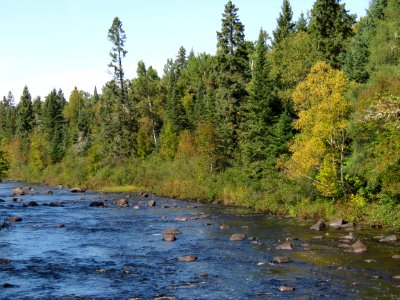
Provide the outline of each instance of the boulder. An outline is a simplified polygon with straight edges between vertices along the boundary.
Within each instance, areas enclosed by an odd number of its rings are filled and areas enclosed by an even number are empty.
[[[156,201],[154,200],[150,200],[147,202],[147,206],[152,207],[156,206]]]
[[[183,262],[192,262],[198,259],[196,256],[188,255],[189,256],[184,256],[178,257],[178,261]]]
[[[348,223],[342,219],[338,219],[336,220],[335,220],[329,223],[329,225],[330,227],[335,229],[339,229],[343,228],[344,225]]]
[[[162,231],[162,234],[169,235],[174,235],[179,234],[181,233],[179,229],[172,227],[170,228],[169,228],[165,230]]]
[[[285,263],[289,263],[290,261],[289,257],[287,256],[276,256],[278,257],[274,257],[273,260],[274,263],[280,263],[278,264]]]
[[[393,255],[392,258],[395,259],[400,259],[400,255]]]
[[[129,207],[129,203],[128,199],[122,198],[123,199],[118,199],[116,202],[117,205],[121,207]]]
[[[400,275],[396,275],[392,277],[392,278],[396,280],[400,280]]]
[[[17,187],[12,190],[13,195],[18,196],[29,194],[33,192],[34,190],[33,188],[29,187]]]
[[[70,191],[72,193],[85,193],[85,189],[80,188],[78,187],[73,187],[75,188],[71,188]]]
[[[91,207],[102,207],[104,208],[105,206],[103,202],[99,201],[95,201],[93,202],[92,202],[88,205]]]
[[[0,202],[5,202],[5,200],[4,199],[0,199]]]
[[[355,242],[355,243],[351,245],[352,252],[356,253],[360,253],[365,252],[367,251],[367,247],[363,242],[359,241]]]
[[[395,235],[391,235],[380,239],[379,241],[382,242],[390,242],[397,241],[397,236]]]
[[[295,288],[293,287],[285,286],[281,286],[277,289],[281,292],[291,292],[295,290]]]
[[[17,216],[11,216],[13,217],[9,217],[7,220],[7,221],[12,222],[21,222],[22,220],[22,218]]]
[[[275,248],[278,250],[293,250],[292,245],[291,243],[285,243],[280,245],[279,245]]]
[[[237,233],[233,234],[232,234],[230,238],[230,241],[242,241],[246,239],[248,237],[245,234]]]
[[[199,275],[197,276],[202,277],[208,277],[208,273],[202,272],[201,272],[197,274]]]
[[[49,190],[45,191],[44,190],[44,194],[49,195],[53,194],[53,191]]]
[[[166,235],[163,239],[163,241],[170,242],[176,241],[176,236],[172,234],[170,234]]]
[[[23,202],[23,199],[19,198],[14,198],[13,197],[12,202]]]
[[[176,217],[175,220],[176,221],[184,222],[190,220],[190,218],[186,217]]]
[[[351,232],[347,235],[339,237],[341,238],[339,239],[350,240],[355,240],[356,237],[355,236],[353,232]]]
[[[27,203],[27,206],[35,207],[40,205],[35,201],[30,201]]]
[[[326,229],[326,224],[322,221],[318,221],[318,222],[311,226],[310,229],[313,230],[320,231]]]

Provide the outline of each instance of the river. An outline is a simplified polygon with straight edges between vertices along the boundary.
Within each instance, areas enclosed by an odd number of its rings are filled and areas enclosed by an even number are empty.
[[[320,232],[310,230],[310,223],[274,216],[248,213],[234,208],[161,198],[150,195],[149,198],[129,197],[129,207],[118,207],[112,200],[123,198],[123,194],[105,194],[96,192],[72,193],[67,189],[33,184],[32,195],[12,196],[13,188],[28,184],[15,182],[0,183],[0,221],[15,216],[22,218],[20,222],[7,222],[8,226],[0,230],[0,299],[240,299],[400,299],[400,280],[393,279],[393,275],[400,275],[400,261],[391,257],[400,253],[400,242],[380,243],[373,238],[379,234],[388,235],[394,232],[351,229],[330,229]],[[366,253],[350,253],[339,247],[339,237],[348,234],[350,230],[369,247]],[[176,235],[177,240],[173,242],[163,241],[162,231],[171,227],[177,227],[181,233]],[[248,237],[242,241],[229,241],[232,233],[243,233]],[[286,256],[290,259],[289,263],[273,263],[275,256]],[[186,255],[196,256],[197,260],[190,262],[181,262],[177,258]],[[294,250],[279,250],[275,248],[282,243],[290,243]],[[94,201],[105,202],[106,208],[88,206]],[[280,292],[280,286],[292,287],[293,291]],[[158,204],[152,207],[146,205],[151,198]],[[31,201],[35,201],[39,206],[26,206]],[[44,194],[49,190],[53,191],[52,195]]]

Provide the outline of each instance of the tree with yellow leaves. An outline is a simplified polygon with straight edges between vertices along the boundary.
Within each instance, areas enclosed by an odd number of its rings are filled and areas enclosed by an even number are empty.
[[[351,107],[350,103],[346,100],[345,95],[349,87],[349,83],[344,73],[334,69],[325,62],[317,62],[312,68],[306,79],[298,85],[293,93],[294,104],[298,114],[298,119],[294,121],[294,128],[299,131],[290,145],[291,157],[286,163],[286,169],[290,178],[297,178],[305,176],[313,180],[316,188],[325,197],[336,197],[343,189],[343,165],[347,144],[347,129],[349,122],[348,118],[350,113]]]

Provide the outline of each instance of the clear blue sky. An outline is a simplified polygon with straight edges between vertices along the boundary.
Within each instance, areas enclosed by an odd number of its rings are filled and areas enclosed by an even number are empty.
[[[197,53],[204,52],[214,54],[216,49],[216,33],[221,27],[221,15],[227,0],[125,0],[114,1],[93,0],[0,0],[0,34],[2,41],[0,49],[0,98],[11,90],[18,102],[24,86],[27,85],[33,97],[39,95],[44,97],[54,88],[63,90],[67,100],[74,86],[92,93],[96,84],[100,91],[105,82],[112,78],[107,69],[111,45],[107,38],[107,33],[115,16],[120,18],[127,36],[126,49],[128,53],[123,64],[127,78],[135,78],[137,62],[142,59],[147,66],[151,65],[158,70],[160,76],[167,59],[175,57],[180,46],[184,46],[188,52],[192,49]],[[245,26],[246,39],[255,41],[262,26],[270,35],[276,26],[276,20],[281,10],[282,0],[233,0],[234,4],[239,8],[238,16]],[[352,13],[356,13],[358,17],[364,16],[370,0],[346,0],[346,7]],[[301,12],[305,13],[312,8],[314,0],[291,0],[295,21]]]

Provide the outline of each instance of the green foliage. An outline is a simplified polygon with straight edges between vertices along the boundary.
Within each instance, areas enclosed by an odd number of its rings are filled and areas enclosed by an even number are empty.
[[[17,136],[18,135],[27,138],[32,129],[33,125],[33,116],[34,118],[32,106],[31,96],[27,87],[26,85],[23,90],[23,92],[19,102],[17,106],[16,129]]]
[[[3,151],[0,151],[0,182],[5,179],[7,175],[7,171],[9,170],[10,166],[5,154]]]
[[[282,40],[289,36],[290,34],[293,30],[295,26],[295,25],[292,21],[293,13],[289,0],[283,0],[282,11],[279,15],[279,17],[277,20],[277,27],[275,31],[273,31],[273,36],[274,38],[273,43],[273,47],[275,48],[279,47],[280,44]],[[301,23],[300,25],[301,27],[305,24]],[[304,29],[299,29],[302,30]]]

